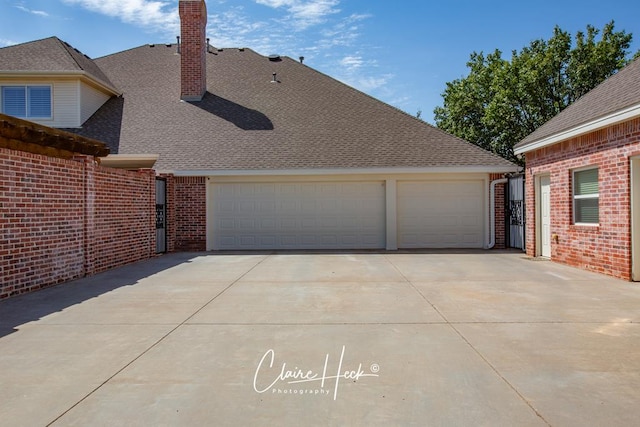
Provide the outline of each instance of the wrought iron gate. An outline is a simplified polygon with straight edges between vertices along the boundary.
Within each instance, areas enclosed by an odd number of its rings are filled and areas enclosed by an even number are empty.
[[[163,253],[167,251],[166,244],[167,217],[166,214],[166,180],[161,178],[156,178],[156,253]]]
[[[509,177],[506,195],[506,205],[507,225],[506,230],[507,234],[506,239],[507,246],[513,248],[525,249],[525,196],[524,175],[520,174]]]

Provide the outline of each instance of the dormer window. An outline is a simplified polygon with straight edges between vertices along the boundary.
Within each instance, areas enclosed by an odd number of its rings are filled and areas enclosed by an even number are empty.
[[[47,119],[52,118],[51,86],[47,85],[29,85],[15,86],[1,86],[1,99],[2,113],[20,118]]]

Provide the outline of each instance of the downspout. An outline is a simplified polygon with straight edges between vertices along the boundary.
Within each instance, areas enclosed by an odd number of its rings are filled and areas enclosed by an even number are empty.
[[[495,213],[495,186],[498,184],[503,184],[508,182],[508,178],[503,178],[496,180],[492,181],[490,185],[490,240],[488,245],[485,249],[490,249],[494,247],[496,238],[495,224],[496,220]]]

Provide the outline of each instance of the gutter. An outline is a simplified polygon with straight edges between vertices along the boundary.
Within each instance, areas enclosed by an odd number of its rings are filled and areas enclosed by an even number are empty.
[[[35,77],[42,78],[78,78],[87,80],[103,90],[116,96],[123,95],[116,88],[97,78],[83,70],[59,71],[20,71],[0,70],[0,77],[2,78],[24,80]]]
[[[503,184],[508,182],[508,178],[504,178],[492,181],[490,185],[490,241],[485,249],[492,249],[495,245],[496,241],[495,220],[496,222],[495,211],[495,187],[499,184]]]

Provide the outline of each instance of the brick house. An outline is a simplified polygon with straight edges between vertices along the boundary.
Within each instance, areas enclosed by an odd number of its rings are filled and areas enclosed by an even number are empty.
[[[167,181],[168,250],[319,249],[479,248],[504,247],[503,174],[517,171],[517,166],[339,82],[292,58],[273,55],[266,57],[246,48],[212,48],[205,36],[207,12],[204,0],[180,0],[181,35],[179,43],[143,46],[91,60],[55,37],[0,49],[0,82],[3,110],[49,126],[59,127],[107,143],[112,153],[101,164],[131,169],[152,167]]]
[[[559,262],[629,280],[640,280],[640,60],[635,60],[570,106],[515,146],[515,153],[526,157],[527,228],[527,255],[547,257]]]

